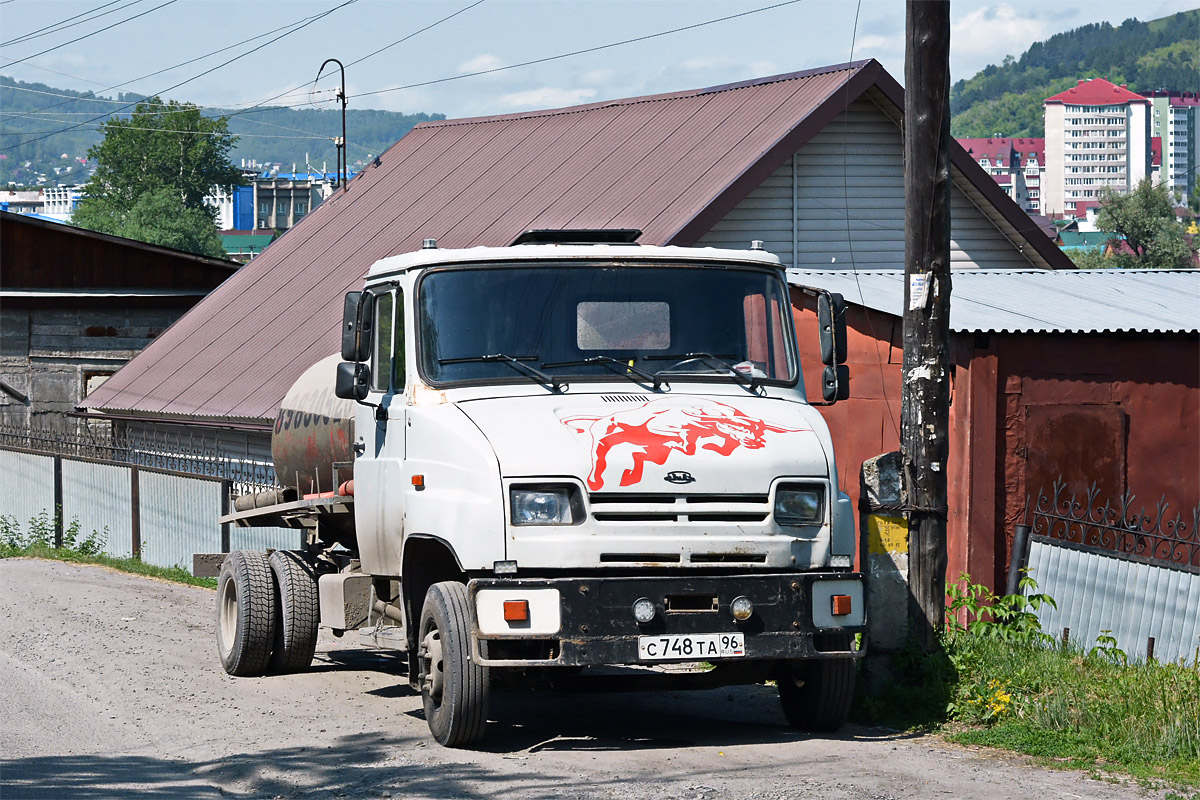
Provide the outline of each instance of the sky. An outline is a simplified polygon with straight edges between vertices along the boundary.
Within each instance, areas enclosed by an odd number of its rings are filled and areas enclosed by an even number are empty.
[[[448,118],[490,115],[716,85],[865,58],[875,58],[903,83],[905,10],[899,0],[594,0],[57,0],[0,0],[0,43],[35,36],[0,46],[0,75],[112,97],[118,91],[152,94],[205,106],[241,108],[279,96],[272,104],[334,109],[339,75],[333,64],[315,81],[325,58],[344,62],[349,108],[447,114]],[[1007,0],[952,0],[951,80],[965,78],[1056,33],[1103,20],[1118,26],[1125,18],[1153,19],[1197,7],[1197,0]],[[76,16],[66,28],[39,35],[38,30]],[[551,57],[602,47],[564,58]]]

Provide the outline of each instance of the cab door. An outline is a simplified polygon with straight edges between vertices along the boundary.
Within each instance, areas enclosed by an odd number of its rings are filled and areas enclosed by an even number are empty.
[[[394,285],[373,290],[375,319],[371,352],[371,388],[357,419],[358,436],[362,450],[355,462],[355,520],[360,559],[364,572],[375,575],[399,576],[401,545],[404,527],[404,498],[402,470],[405,453],[405,387],[406,383],[404,305],[402,290]]]

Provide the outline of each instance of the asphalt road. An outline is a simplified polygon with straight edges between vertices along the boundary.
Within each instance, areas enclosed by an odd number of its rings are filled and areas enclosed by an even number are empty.
[[[496,693],[488,735],[478,751],[442,749],[429,738],[418,697],[409,691],[397,654],[323,635],[312,671],[304,674],[253,679],[228,677],[220,668],[215,647],[212,592],[91,567],[27,559],[0,560],[0,671],[3,721],[0,725],[0,797],[27,798],[405,797],[410,798],[614,798],[618,800],[840,798],[967,798],[1029,800],[1145,797],[1138,787],[1094,780],[1080,773],[1046,770],[1006,756],[947,745],[935,737],[901,735],[851,726],[835,737],[808,737],[786,727],[772,688],[752,687],[696,692],[607,694]]]

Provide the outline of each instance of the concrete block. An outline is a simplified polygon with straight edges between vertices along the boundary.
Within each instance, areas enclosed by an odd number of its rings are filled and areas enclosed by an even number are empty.
[[[209,577],[214,578],[219,575],[221,567],[227,555],[226,553],[194,553],[193,560],[192,572],[195,577]]]

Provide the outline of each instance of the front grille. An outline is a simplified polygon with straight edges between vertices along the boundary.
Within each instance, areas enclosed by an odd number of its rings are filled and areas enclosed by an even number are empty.
[[[769,496],[764,494],[692,495],[599,493],[590,495],[591,514],[594,521],[601,523],[642,522],[673,523],[748,523],[765,521],[769,514]]]

